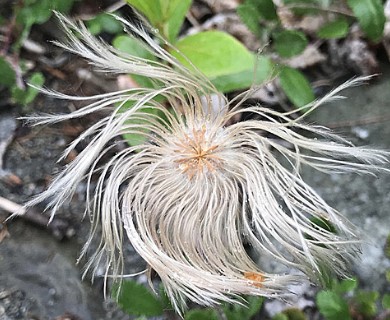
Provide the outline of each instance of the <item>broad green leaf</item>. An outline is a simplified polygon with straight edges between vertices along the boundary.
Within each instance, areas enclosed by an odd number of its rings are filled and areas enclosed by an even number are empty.
[[[253,56],[240,42],[230,35],[226,33],[218,31],[207,31],[191,35],[180,40],[176,44],[176,48],[191,61],[193,65],[211,79],[220,76],[228,74],[232,74],[247,70],[253,66]],[[175,51],[171,53],[176,56],[182,63],[191,69],[192,67],[186,59]]]
[[[351,317],[349,313],[349,308],[347,302],[339,295],[331,291],[322,291],[317,294],[316,299],[317,305],[321,314],[328,320],[351,320]]]
[[[294,105],[298,107],[302,107],[311,102],[316,98],[308,81],[304,75],[299,71],[295,69],[288,67],[283,67],[279,75],[282,88],[287,96]]]
[[[237,40],[231,36],[225,33],[217,31],[208,31],[189,36],[177,42],[176,46],[181,54],[173,50],[171,53],[183,64],[191,70],[197,69],[207,76],[215,85],[218,89],[225,92],[237,89],[247,88],[255,81],[267,78],[271,68],[271,62],[266,58],[259,58],[256,76],[254,80],[254,73],[256,61],[256,57],[250,52]]]
[[[347,2],[357,18],[361,27],[366,34],[368,38],[374,41],[379,41],[383,34],[385,24],[386,20],[384,12],[384,8],[381,0],[347,0]]]
[[[390,309],[390,294],[384,294],[383,298],[382,299],[382,305],[384,309]]]
[[[187,320],[219,320],[219,318],[217,313],[215,310],[208,308],[204,309],[193,309],[187,312],[185,315],[184,319]]]
[[[341,17],[340,18],[325,25],[317,32],[317,36],[320,38],[325,39],[334,39],[341,38],[345,37],[348,33],[349,29],[349,25],[347,20],[345,18]]]
[[[290,30],[286,30],[281,32],[274,35],[274,46],[277,52],[280,56],[284,58],[288,58],[299,54],[306,48],[308,41],[304,33],[299,31]]]
[[[147,0],[149,1],[141,0],[127,0],[128,3],[148,18],[153,27],[157,28],[171,43],[175,42],[186,14],[189,9],[191,4],[191,0]]]
[[[15,81],[15,72],[11,65],[2,57],[0,57],[0,75],[1,73],[0,80],[0,85],[4,85],[8,87],[10,87],[14,85]]]
[[[149,317],[154,316],[158,316],[163,314],[163,309],[161,303],[155,295],[154,295],[142,285],[134,281],[123,281],[120,290],[119,295],[115,291],[113,295],[114,297],[118,296],[117,301],[121,309],[131,315],[140,315]]]

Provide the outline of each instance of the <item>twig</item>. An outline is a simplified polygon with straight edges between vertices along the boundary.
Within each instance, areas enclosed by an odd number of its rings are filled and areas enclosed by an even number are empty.
[[[40,227],[50,230],[53,235],[58,239],[61,240],[65,238],[69,238],[73,236],[75,232],[74,228],[70,224],[69,222],[64,219],[58,218],[49,223],[50,222],[48,217],[42,214],[35,211],[33,207],[26,210],[24,207],[6,198],[0,197],[0,208],[12,214],[17,212],[19,217]]]
[[[25,211],[22,206],[12,201],[2,197],[0,197],[0,208],[10,213],[20,212],[18,213],[23,214],[25,213]]]

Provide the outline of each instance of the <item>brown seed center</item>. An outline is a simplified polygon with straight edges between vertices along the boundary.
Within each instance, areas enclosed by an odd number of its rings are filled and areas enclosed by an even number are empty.
[[[206,136],[206,127],[203,125],[201,129],[197,129],[193,128],[191,136],[187,134],[184,134],[184,138],[180,139],[176,144],[178,148],[173,151],[180,153],[180,159],[174,160],[178,164],[183,173],[187,174],[190,181],[195,175],[199,175],[206,172],[213,172],[219,164],[220,158],[215,153],[219,146],[209,142]]]

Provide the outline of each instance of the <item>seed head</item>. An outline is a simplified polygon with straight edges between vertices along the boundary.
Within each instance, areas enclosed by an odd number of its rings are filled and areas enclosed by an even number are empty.
[[[87,184],[87,213],[91,218],[93,228],[85,249],[101,227],[100,249],[92,256],[87,268],[92,268],[106,255],[108,268],[114,275],[121,274],[123,261],[122,246],[130,243],[161,279],[175,309],[179,311],[186,305],[186,299],[206,305],[223,301],[231,301],[239,294],[273,296],[285,293],[287,284],[298,279],[294,276],[267,273],[252,261],[244,246],[246,242],[259,254],[302,271],[314,280],[327,268],[343,275],[347,272],[349,260],[355,256],[358,248],[358,238],[352,225],[330,206],[301,178],[300,167],[306,165],[325,172],[371,172],[376,170],[389,171],[382,166],[387,162],[388,153],[367,148],[357,147],[323,127],[304,124],[297,111],[298,119],[292,121],[289,113],[281,113],[259,106],[242,107],[242,102],[255,88],[230,102],[221,96],[221,104],[217,112],[207,97],[217,91],[201,73],[187,69],[155,42],[143,28],[118,18],[162,63],[143,59],[120,52],[92,36],[85,27],[59,15],[69,39],[68,43],[58,45],[87,59],[99,69],[116,74],[129,73],[148,77],[154,81],[155,88],[136,88],[88,97],[73,97],[46,90],[45,92],[60,99],[86,101],[86,106],[69,114],[36,116],[29,119],[37,124],[52,123],[82,116],[101,110],[110,110],[110,114],[89,128],[67,148],[64,157],[83,139],[90,138],[90,142],[77,158],[56,177],[49,188],[26,205],[31,206],[49,198],[53,216],[60,205],[72,196],[77,185],[84,180]],[[144,134],[146,142],[137,146],[131,146],[112,156],[108,162],[100,165],[100,160],[114,145],[113,141],[127,134]],[[361,79],[355,79],[341,86],[323,98],[305,107],[308,114],[323,103],[337,98],[340,90],[359,83]],[[256,118],[227,125],[240,112],[254,114]],[[314,220],[319,220],[334,227],[336,231],[319,227]],[[91,188],[91,176],[99,176],[96,188]],[[171,110],[158,102],[158,96],[167,100]],[[129,103],[134,105],[130,108],[124,107]]]

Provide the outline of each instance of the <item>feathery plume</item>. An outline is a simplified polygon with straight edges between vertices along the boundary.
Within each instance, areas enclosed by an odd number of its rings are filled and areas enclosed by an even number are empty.
[[[298,279],[294,276],[266,273],[252,261],[244,247],[245,242],[260,254],[302,271],[314,280],[319,277],[323,267],[327,267],[342,275],[347,272],[349,260],[355,256],[358,249],[358,237],[352,225],[330,206],[301,178],[300,167],[306,165],[325,172],[355,172],[368,173],[383,169],[389,153],[356,146],[323,127],[304,124],[301,117],[293,121],[289,116],[294,112],[282,113],[259,106],[243,107],[241,103],[250,92],[242,94],[230,102],[221,96],[221,108],[215,111],[208,97],[217,90],[203,75],[196,71],[189,71],[155,41],[144,29],[118,17],[132,36],[141,39],[146,48],[162,62],[151,61],[123,53],[93,37],[84,26],[58,15],[70,41],[57,45],[88,60],[98,69],[115,74],[134,74],[148,77],[154,81],[155,88],[137,88],[87,97],[73,97],[48,90],[44,92],[58,98],[86,102],[84,107],[69,114],[53,115],[38,115],[28,119],[36,124],[48,124],[80,117],[105,109],[110,110],[110,114],[93,125],[71,143],[64,153],[63,158],[83,139],[89,138],[91,143],[54,180],[49,188],[26,205],[33,206],[48,198],[53,217],[58,208],[74,194],[77,185],[84,180],[88,185],[86,213],[92,218],[91,236],[84,249],[83,254],[100,227],[102,235],[99,248],[86,267],[91,268],[106,256],[109,271],[121,275],[123,265],[122,246],[129,242],[151,268],[157,272],[177,312],[186,306],[186,299],[205,305],[232,300],[240,294],[274,296],[286,292],[286,285]],[[148,139],[143,144],[129,147],[111,157],[108,162],[100,165],[100,158],[114,147],[113,140],[127,134],[142,134]],[[306,108],[311,112],[323,103],[339,98],[338,94],[343,89],[360,83],[362,79],[355,79],[346,83]],[[242,111],[257,115],[258,120],[249,120],[227,125],[228,121]],[[319,219],[335,227],[336,232],[318,227],[313,219]],[[156,100],[157,96],[164,97],[172,110],[168,109]],[[99,176],[96,188],[90,187],[93,174]],[[130,108],[123,107],[130,102],[134,105]]]

